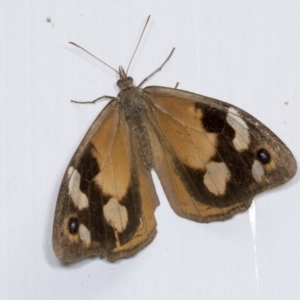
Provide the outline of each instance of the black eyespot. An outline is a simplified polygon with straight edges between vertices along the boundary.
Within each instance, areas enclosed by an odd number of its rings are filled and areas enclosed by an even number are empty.
[[[70,234],[77,234],[79,228],[78,223],[78,219],[74,217],[71,217],[69,220],[68,225],[68,229]]]
[[[133,78],[131,77],[127,77],[127,81],[130,83],[134,82],[133,81]]]
[[[123,85],[123,80],[121,79],[120,78],[117,82],[117,86],[121,88]]]
[[[268,164],[271,160],[271,156],[269,152],[265,149],[262,148],[257,151],[257,157],[262,164]]]

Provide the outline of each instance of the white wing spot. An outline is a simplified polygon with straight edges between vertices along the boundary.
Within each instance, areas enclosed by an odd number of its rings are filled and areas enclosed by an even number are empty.
[[[81,224],[79,227],[79,236],[82,241],[88,246],[91,244],[91,236],[90,232],[85,225]]]
[[[138,231],[142,229],[144,225],[143,219],[141,218],[140,217],[140,222],[139,226],[137,230]]]
[[[115,198],[111,198],[108,202],[103,208],[104,216],[106,220],[116,231],[120,233],[124,231],[127,225],[128,221],[128,215],[126,207],[120,204],[118,200]]]
[[[252,166],[252,175],[257,182],[261,182],[262,180],[265,175],[264,169],[261,163],[257,160],[255,160]]]
[[[208,190],[213,194],[218,196],[219,195],[224,195],[226,190],[226,185],[228,181],[229,181],[231,176],[229,171],[225,163],[223,162],[211,162],[206,166],[207,170],[204,176],[204,183]]]
[[[242,151],[247,149],[250,143],[250,137],[248,127],[246,123],[239,115],[236,109],[232,108],[229,108],[228,113],[226,119],[228,123],[235,131],[235,137],[233,140],[233,144],[237,151],[241,152]]]
[[[88,198],[85,194],[81,192],[80,187],[80,183],[81,177],[78,171],[72,167],[69,167],[68,172],[69,181],[68,185],[68,189],[69,195],[70,195],[75,206],[80,210],[89,206]]]

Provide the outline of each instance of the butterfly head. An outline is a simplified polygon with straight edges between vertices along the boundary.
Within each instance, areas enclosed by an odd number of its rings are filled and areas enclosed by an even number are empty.
[[[119,70],[119,74],[120,78],[117,82],[117,86],[122,90],[124,90],[134,86],[133,83],[133,78],[128,76],[127,75],[122,67],[120,65]]]

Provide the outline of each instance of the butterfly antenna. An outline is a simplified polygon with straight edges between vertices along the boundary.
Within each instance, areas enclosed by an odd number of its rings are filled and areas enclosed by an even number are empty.
[[[103,61],[98,58],[94,55],[82,47],[76,44],[77,43],[69,42],[71,44],[79,48],[87,53],[102,63],[113,70],[118,74],[119,74],[119,72],[109,65]]]
[[[150,18],[150,14],[148,17],[145,25],[142,32],[137,45],[130,61],[130,62],[126,71],[126,76],[128,73],[128,71],[133,59],[138,48],[144,33]]]

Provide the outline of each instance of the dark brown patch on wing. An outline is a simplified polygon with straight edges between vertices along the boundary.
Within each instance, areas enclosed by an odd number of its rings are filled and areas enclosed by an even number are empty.
[[[198,103],[195,103],[195,110],[199,109],[203,114],[201,121],[204,128],[207,132],[218,133],[222,133],[226,126],[226,114],[224,111],[216,110],[215,108],[202,106]],[[233,133],[234,135],[234,130]]]
[[[121,245],[125,244],[130,241],[130,240],[139,227],[140,225],[140,219],[142,215],[141,195],[140,194],[138,178],[137,178],[133,181],[131,177],[131,182],[132,184],[128,189],[126,194],[122,199],[120,203],[126,207],[128,215],[128,223],[125,230],[119,234],[120,243]],[[135,172],[132,172],[132,176],[133,174]],[[132,185],[134,184],[135,186]]]

